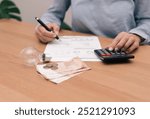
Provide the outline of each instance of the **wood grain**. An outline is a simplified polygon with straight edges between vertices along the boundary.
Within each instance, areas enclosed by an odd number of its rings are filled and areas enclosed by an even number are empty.
[[[28,67],[24,65],[19,56],[19,52],[24,48],[28,46],[33,46],[43,52],[46,45],[39,42],[34,35],[34,31],[35,25],[23,22],[19,22],[12,20],[1,20],[0,23],[0,101],[56,101],[68,102],[75,101],[75,102],[82,101],[110,101],[114,102],[119,101],[126,101],[124,102],[133,101],[150,101],[150,56],[149,54],[150,50],[150,46],[141,46],[135,53],[134,51],[135,58],[132,62],[128,63],[120,64],[104,64],[100,62],[85,62],[93,69],[83,73],[60,84],[54,84],[46,80],[39,75],[33,67]],[[61,35],[89,35],[75,32],[67,31],[61,31]],[[103,47],[108,45],[112,41],[107,38],[99,37]]]

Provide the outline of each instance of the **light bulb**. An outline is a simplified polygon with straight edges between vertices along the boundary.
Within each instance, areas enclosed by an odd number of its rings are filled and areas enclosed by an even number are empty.
[[[20,53],[20,55],[25,64],[26,65],[30,66],[34,66],[38,64],[38,63],[47,62],[45,61],[50,61],[51,59],[52,58],[48,56],[43,53],[42,53],[35,48],[33,47],[27,47],[23,49],[22,49]]]

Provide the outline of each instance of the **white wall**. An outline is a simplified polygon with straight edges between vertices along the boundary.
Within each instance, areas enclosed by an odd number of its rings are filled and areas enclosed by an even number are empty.
[[[34,19],[35,16],[39,17],[47,10],[50,5],[51,3],[52,5],[52,0],[13,0],[20,9],[21,10],[21,14],[23,21],[29,22],[36,23],[36,21]],[[67,13],[65,20],[65,22],[67,22],[70,26],[71,24],[71,14],[70,9]]]

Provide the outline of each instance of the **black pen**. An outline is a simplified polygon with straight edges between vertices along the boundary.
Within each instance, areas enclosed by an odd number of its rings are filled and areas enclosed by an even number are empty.
[[[45,24],[37,17],[34,18],[48,31],[53,32],[53,30],[52,30]],[[57,34],[55,38],[58,40],[59,40],[59,38]]]

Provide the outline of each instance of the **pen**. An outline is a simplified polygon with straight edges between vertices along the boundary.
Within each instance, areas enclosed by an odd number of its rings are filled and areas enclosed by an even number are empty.
[[[45,24],[37,17],[34,18],[48,31],[53,32],[53,30],[52,30]],[[55,38],[58,40],[59,38],[57,34]]]

